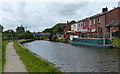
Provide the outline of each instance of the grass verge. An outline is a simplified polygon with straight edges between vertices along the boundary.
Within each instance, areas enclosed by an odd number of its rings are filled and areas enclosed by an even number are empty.
[[[8,43],[8,41],[2,41],[2,72],[4,70],[4,66],[6,61],[5,56],[6,47]]]
[[[15,49],[17,54],[18,54],[25,65],[28,72],[56,72],[61,74],[56,68],[52,67],[50,63],[46,61],[44,61],[40,58],[37,57],[32,53],[26,49],[22,47],[19,43],[20,42],[14,42],[13,46],[14,46]]]
[[[112,39],[112,44],[116,46],[116,47],[120,47],[120,38],[116,37]]]

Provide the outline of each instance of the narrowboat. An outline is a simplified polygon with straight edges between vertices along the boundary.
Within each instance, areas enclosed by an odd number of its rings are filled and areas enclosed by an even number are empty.
[[[109,39],[105,39],[93,38],[89,39],[91,38],[74,38],[69,42],[73,45],[87,46],[95,47],[108,48],[112,48],[113,46],[112,44],[111,46],[111,41]]]

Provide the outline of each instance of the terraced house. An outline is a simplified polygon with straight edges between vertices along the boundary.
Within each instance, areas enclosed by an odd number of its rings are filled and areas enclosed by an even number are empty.
[[[84,19],[78,21],[74,24],[71,25],[71,31],[74,31],[77,35],[78,33],[79,37],[86,37],[99,38],[103,37],[110,38],[113,34],[114,36],[114,33],[118,30],[118,26],[120,26],[120,7],[115,8],[109,11],[108,10],[107,6],[106,8],[104,8],[102,9],[102,13],[94,15]]]

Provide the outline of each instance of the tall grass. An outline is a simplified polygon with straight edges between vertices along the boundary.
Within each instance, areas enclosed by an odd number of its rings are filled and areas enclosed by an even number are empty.
[[[116,37],[112,39],[112,44],[119,45],[120,45],[120,38]]]
[[[2,41],[2,72],[4,70],[4,66],[6,61],[5,56],[6,47],[8,43],[8,41]]]

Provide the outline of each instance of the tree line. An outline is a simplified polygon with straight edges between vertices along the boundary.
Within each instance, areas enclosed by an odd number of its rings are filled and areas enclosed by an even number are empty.
[[[24,39],[33,39],[34,38],[30,31],[29,30],[25,31],[25,28],[21,25],[22,26],[18,26],[16,29],[16,31],[15,31],[11,29],[7,30],[3,32],[2,31],[2,36],[3,40],[11,40]]]

